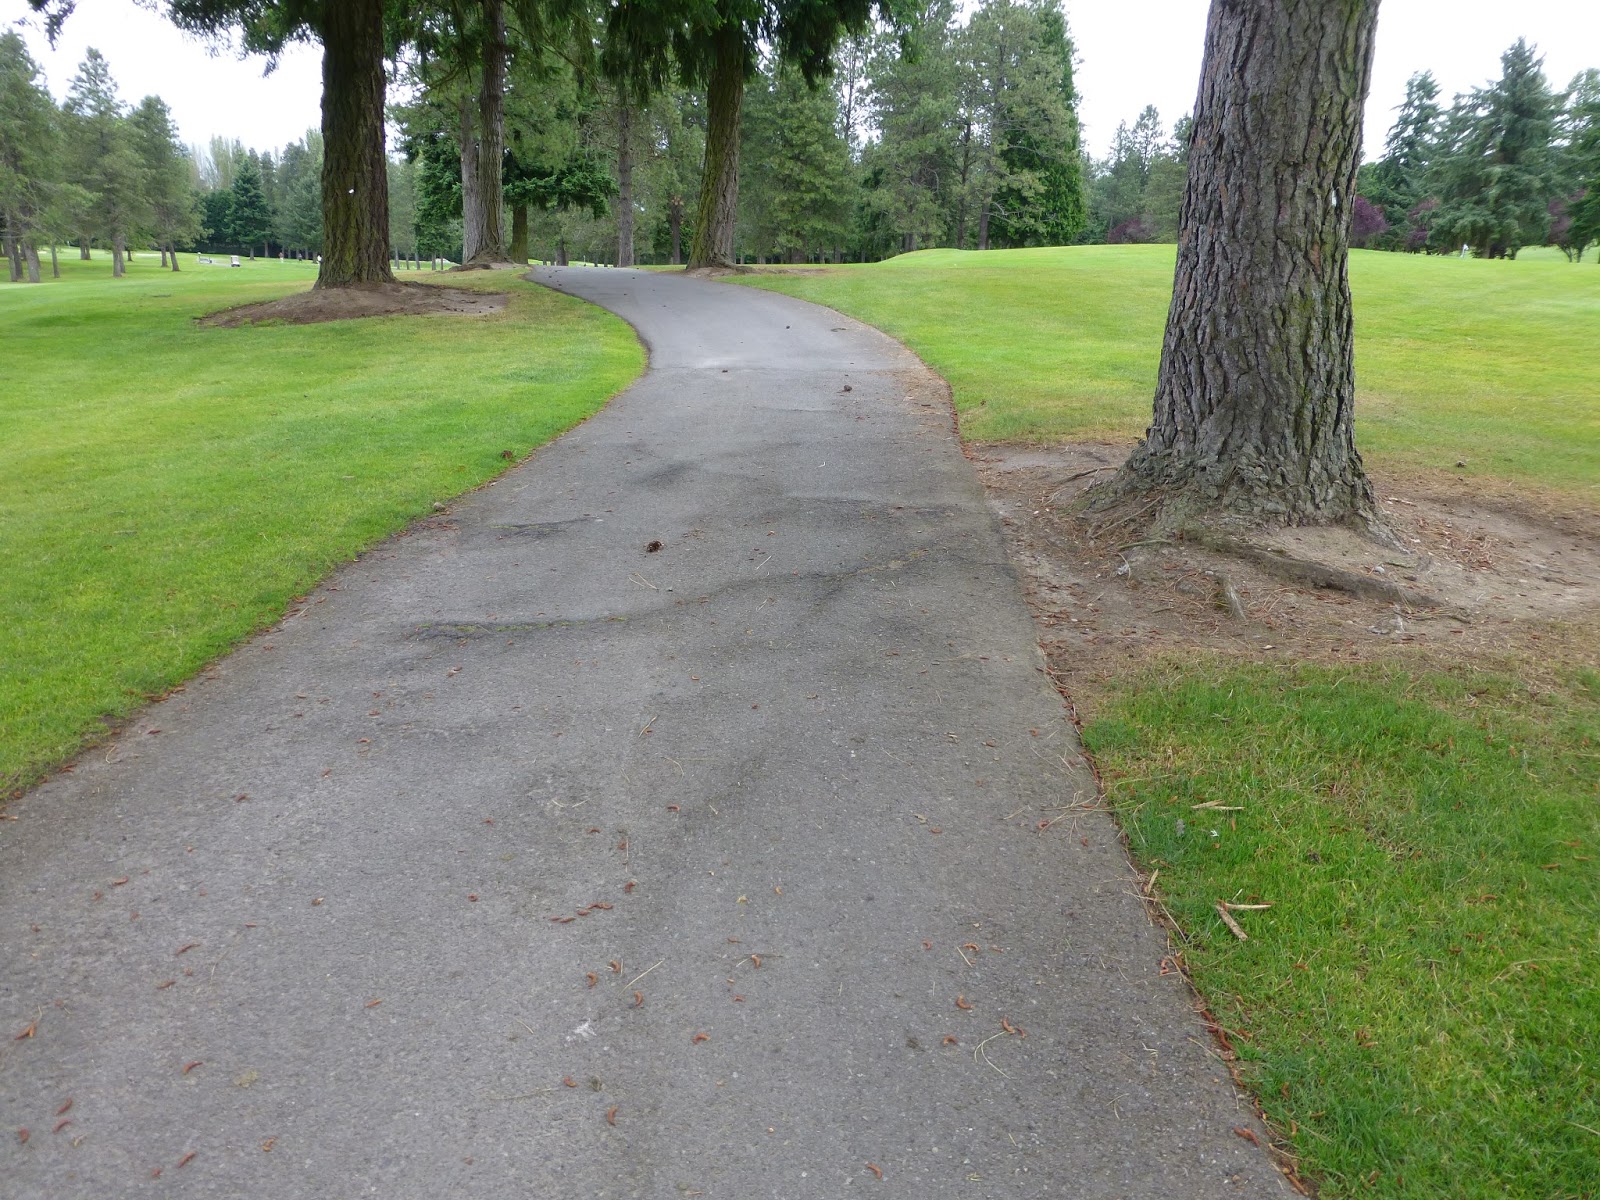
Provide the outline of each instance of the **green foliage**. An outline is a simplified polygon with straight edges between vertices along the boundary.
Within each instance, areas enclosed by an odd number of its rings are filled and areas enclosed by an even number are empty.
[[[1549,224],[1549,203],[1559,192],[1551,148],[1558,108],[1533,48],[1520,39],[1502,55],[1502,76],[1496,83],[1459,99],[1445,120],[1442,147],[1429,175],[1441,204],[1432,221],[1433,237],[1445,246],[1468,244],[1479,257],[1514,256],[1522,246],[1543,244]]]
[[[743,252],[787,262],[801,262],[842,248],[853,203],[854,178],[848,148],[838,126],[838,99],[834,91],[809,87],[798,71],[774,62],[746,89],[742,168],[741,230],[738,240]]]
[[[870,256],[924,248],[954,237],[959,224],[958,207],[964,201],[956,186],[964,171],[969,175],[976,148],[971,133],[962,125],[958,103],[960,78],[954,47],[954,8],[951,0],[929,0],[912,25],[904,55],[896,38],[883,32],[873,40],[868,70],[868,98],[880,137],[863,148],[861,162],[866,187],[869,231],[865,248]]]
[[[71,84],[65,108],[67,174],[89,195],[82,234],[104,238],[121,248],[136,229],[149,221],[149,208],[144,193],[144,172],[122,103],[118,99],[107,63],[97,50],[91,48]]]
[[[431,504],[478,486],[504,469],[501,450],[523,454],[591,414],[640,370],[643,356],[630,330],[610,314],[505,275],[450,277],[451,286],[510,290],[509,308],[494,316],[373,318],[316,325],[201,328],[194,314],[280,296],[311,286],[315,265],[261,260],[238,270],[199,268],[172,275],[143,258],[114,286],[100,261],[63,263],[65,278],[9,297],[0,316],[0,561],[28,568],[0,572],[0,793],[29,782],[114,720],[177,684],[240,639],[280,619],[288,603],[332,569],[431,509]]]
[[[148,213],[148,230],[160,245],[167,248],[190,245],[201,233],[201,222],[198,198],[191,184],[191,165],[186,151],[180,142],[168,108],[157,96],[146,98],[131,114],[130,121],[144,173],[143,191]]]
[[[1600,845],[1600,697],[1579,679],[1536,692],[1517,679],[1462,673],[1417,675],[1380,668],[1244,667],[1201,661],[1117,684],[1113,701],[1084,733],[1136,858],[1159,873],[1164,903],[1185,933],[1184,961],[1220,1024],[1228,1029],[1267,1117],[1286,1134],[1324,1196],[1442,1197],[1581,1196],[1593,1193],[1600,1087],[1586,1055],[1599,1009]],[[1223,928],[1213,908],[1218,898],[1273,907],[1238,915],[1250,939],[1240,943]],[[1221,801],[1237,814],[1195,808]]]
[[[1430,71],[1416,73],[1407,81],[1405,98],[1387,137],[1384,157],[1376,163],[1363,164],[1358,175],[1358,192],[1379,208],[1390,227],[1390,232],[1372,244],[1375,248],[1420,250],[1426,243],[1428,231],[1416,207],[1428,198],[1429,173],[1440,149],[1442,111],[1436,101],[1440,90]]]
[[[322,242],[321,177],[323,162],[322,138],[318,131],[309,129],[302,139],[285,147],[279,159],[277,181],[275,240],[284,247],[314,254],[320,251]],[[396,245],[402,245],[399,219],[395,214],[395,203],[414,209],[414,202],[408,205],[394,198],[391,184],[391,222],[394,226]],[[412,221],[404,227],[404,237],[413,238]]]
[[[257,158],[247,157],[242,163],[238,164],[229,197],[227,234],[230,240],[253,251],[255,246],[264,246],[270,237],[275,223],[275,218],[267,199]]]
[[[978,247],[1069,243],[1086,224],[1082,160],[1072,70],[1073,47],[1061,11],[1052,0],[987,0],[974,12],[957,42],[969,138],[976,150],[965,182],[978,213]]]
[[[1091,193],[1092,231],[1095,240],[1120,243],[1176,242],[1182,195],[1187,182],[1187,151],[1191,118],[1181,118],[1169,140],[1156,108],[1146,105],[1130,128],[1125,121],[1118,126],[1109,158],[1097,165]]]
[[[8,30],[0,34],[0,227],[8,248],[32,242],[45,232],[59,167],[57,113],[53,101],[43,85],[38,66],[32,59],[19,35]]]
[[[1571,260],[1579,261],[1588,245],[1600,242],[1600,70],[1590,69],[1576,77],[1569,86],[1562,124],[1563,143],[1562,154],[1565,195],[1560,203],[1568,223],[1554,239]]]

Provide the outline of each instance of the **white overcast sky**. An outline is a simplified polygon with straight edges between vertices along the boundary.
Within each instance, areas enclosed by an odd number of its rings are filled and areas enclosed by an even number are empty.
[[[59,99],[89,46],[100,49],[129,104],[153,92],[167,100],[185,141],[203,144],[215,133],[261,149],[281,147],[319,124],[320,53],[313,47],[292,48],[273,75],[263,78],[264,60],[209,54],[203,44],[178,33],[166,20],[129,0],[80,0],[53,52],[35,23],[21,30]],[[1382,0],[1366,131],[1368,157],[1377,157],[1408,77],[1417,70],[1432,69],[1446,99],[1499,76],[1499,56],[1519,35],[1538,45],[1552,86],[1560,89],[1581,69],[1600,66],[1600,3],[1586,0]],[[1145,104],[1155,104],[1167,126],[1192,107],[1197,89],[1208,0],[1064,0],[1080,60],[1077,77],[1087,147],[1098,157],[1105,153],[1119,121],[1132,121]],[[0,0],[0,24],[8,26],[30,15],[26,0]]]

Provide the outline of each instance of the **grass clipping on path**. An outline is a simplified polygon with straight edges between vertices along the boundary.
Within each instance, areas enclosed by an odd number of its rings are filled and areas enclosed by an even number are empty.
[[[1537,692],[1522,682],[1480,673],[1406,675],[1391,669],[1273,668],[1221,663],[1155,668],[1117,694],[1085,736],[1138,861],[1158,874],[1166,905],[1188,937],[1180,943],[1186,967],[1230,1037],[1267,1116],[1295,1145],[1326,1196],[1379,1195],[1391,1197],[1592,1196],[1600,1173],[1600,1080],[1594,1062],[1600,996],[1600,673],[1582,669]],[[1240,942],[1216,916],[1217,902],[1273,906],[1233,913],[1250,938]]]
[[[505,311],[484,316],[382,317],[314,325],[201,328],[195,316],[309,287],[316,267],[262,260],[239,270],[194,268],[174,275],[140,259],[123,281],[110,280],[108,262],[63,261],[64,280],[0,292],[0,505],[0,768],[0,796],[30,782],[112,722],[175,685],[242,638],[278,619],[289,602],[332,569],[446,500],[503,472],[507,449],[518,458],[591,414],[638,373],[643,356],[629,328],[609,314],[508,276],[449,276],[452,288],[510,292]]]

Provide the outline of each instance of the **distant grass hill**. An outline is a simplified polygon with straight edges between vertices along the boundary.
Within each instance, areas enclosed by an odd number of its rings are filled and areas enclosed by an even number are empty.
[[[1568,263],[1553,251],[1529,251],[1512,263],[1355,251],[1350,266],[1357,324],[1358,446],[1375,461],[1401,469],[1447,469],[1465,459],[1465,473],[1578,493],[1600,504],[1600,373],[1594,353],[1600,330],[1600,268]],[[924,251],[876,264],[754,274],[737,281],[824,303],[868,322],[907,343],[952,384],[964,436],[975,441],[1043,441],[1137,438],[1149,421],[1174,262],[1171,246],[1089,246],[989,252]]]

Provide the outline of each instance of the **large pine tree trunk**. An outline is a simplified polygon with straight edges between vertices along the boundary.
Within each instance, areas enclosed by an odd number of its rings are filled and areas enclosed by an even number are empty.
[[[81,261],[91,261],[90,239],[86,236],[80,238],[79,242],[80,256]]]
[[[179,271],[179,266],[178,255],[173,245],[169,241],[168,246],[168,252],[170,259],[170,270],[175,273]]]
[[[26,264],[26,271],[28,282],[36,284],[41,282],[41,270],[37,247],[30,239],[24,239],[23,252]]]
[[[1177,266],[1150,429],[1101,499],[1138,495],[1158,499],[1167,518],[1218,512],[1283,523],[1346,523],[1377,529],[1374,497],[1353,442],[1353,370],[1351,305],[1346,268],[1349,225],[1378,0],[1301,0],[1291,5],[1212,0],[1180,228]]]
[[[112,261],[114,278],[122,278],[125,274],[125,239],[123,233],[119,232],[112,235]]]
[[[707,106],[707,134],[702,182],[688,268],[734,267],[734,238],[737,207],[741,109],[749,54],[742,23],[731,19],[714,34],[714,60],[708,85]]]
[[[625,98],[619,100],[617,116],[618,158],[618,187],[617,216],[618,238],[617,267],[632,267],[635,261],[634,232],[633,165],[633,110]]]
[[[475,107],[470,97],[462,96],[458,102],[457,132],[462,192],[463,265],[468,262],[480,243],[483,235],[484,212],[479,193],[480,182]]]
[[[384,121],[383,0],[342,0],[324,5],[322,125],[324,156],[321,184],[324,246],[316,287],[329,288],[394,282],[388,259],[388,215]]]
[[[60,279],[60,274],[58,253],[56,244],[52,236],[50,247],[50,254],[52,269],[52,278]]]
[[[528,260],[528,205],[523,203],[512,205],[512,224],[510,254],[511,261],[518,264],[526,264]]]
[[[9,283],[19,283],[22,278],[22,268],[19,242],[8,226],[3,235],[3,251],[7,262]]]
[[[475,140],[471,131],[471,122],[463,120],[462,162],[464,219],[463,266],[481,266],[507,261],[502,196],[504,137],[504,92],[508,52],[503,0],[482,0],[484,38],[481,82],[477,100]]]

